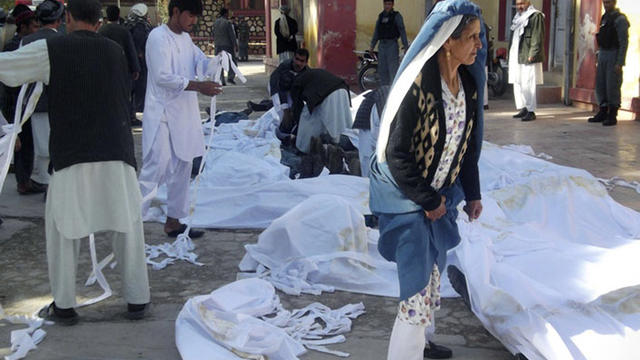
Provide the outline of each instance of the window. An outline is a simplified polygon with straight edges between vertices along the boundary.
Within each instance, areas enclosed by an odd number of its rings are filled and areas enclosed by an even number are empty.
[[[229,8],[232,10],[264,10],[264,0],[229,0],[227,3]]]

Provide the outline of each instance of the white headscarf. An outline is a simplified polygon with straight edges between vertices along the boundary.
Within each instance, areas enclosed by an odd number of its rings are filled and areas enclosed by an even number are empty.
[[[524,32],[524,28],[527,26],[528,22],[530,16],[539,11],[531,4],[523,13],[518,12],[513,18],[511,27],[511,31],[520,35]]]
[[[281,6],[280,11],[281,13],[279,27],[280,32],[283,36],[284,37],[288,39],[290,36],[290,31],[286,14],[289,12],[289,8],[286,6]]]

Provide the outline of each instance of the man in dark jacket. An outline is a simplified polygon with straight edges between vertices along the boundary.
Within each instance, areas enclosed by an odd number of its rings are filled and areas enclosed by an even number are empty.
[[[630,25],[625,15],[620,12],[616,5],[616,0],[604,0],[603,3],[605,9],[605,13],[602,17],[600,24],[600,29],[596,37],[599,49],[598,54],[596,82],[596,96],[600,109],[598,113],[593,117],[588,119],[589,122],[602,122],[602,126],[613,126],[617,124],[617,113],[621,103],[622,68],[625,64],[625,60],[628,46],[629,38],[628,30]]]
[[[308,64],[309,52],[305,49],[297,49],[293,59],[282,62],[270,76],[269,89],[273,104],[281,119],[291,116],[290,110],[293,103],[290,92],[296,77],[308,69],[307,64]]]
[[[213,33],[215,49],[215,55],[217,55],[224,51],[228,53],[232,56],[232,61],[237,64],[236,54],[237,52],[237,45],[236,34],[233,26],[229,19],[229,12],[227,8],[222,8],[218,19],[214,22],[212,31]],[[225,82],[224,70],[222,76],[222,82],[225,86],[227,81],[232,84],[235,84],[235,72],[230,68],[226,81]]]
[[[391,85],[397,71],[399,64],[399,57],[398,38],[402,40],[404,50],[408,49],[408,42],[402,15],[393,9],[394,4],[394,0],[383,0],[384,11],[379,14],[378,19],[376,23],[373,37],[371,41],[370,50],[372,53],[376,45],[379,41],[378,50],[378,73],[380,77],[381,85]]]
[[[146,91],[147,75],[147,68],[145,55],[146,47],[146,42],[153,27],[150,23],[147,17],[148,12],[148,8],[144,3],[139,3],[131,7],[125,23],[125,26],[131,33],[137,54],[140,67],[140,75],[138,79],[134,81],[132,92],[132,99],[134,112],[143,112]]]
[[[298,25],[296,21],[289,16],[290,10],[289,6],[283,4],[280,8],[281,17],[275,22],[274,31],[276,38],[276,49],[279,56],[280,63],[292,59],[297,48],[296,35],[298,31]]]
[[[22,195],[41,193],[45,191],[46,187],[31,180],[32,170],[33,172],[34,150],[31,122],[29,119],[23,126],[22,130],[18,136],[16,150],[14,156],[14,168],[17,184],[17,192]],[[12,15],[15,19],[17,31],[13,37],[5,46],[3,51],[13,51],[19,48],[21,42],[24,37],[38,31],[39,25],[33,13],[27,6],[19,5],[13,9]],[[2,109],[4,115],[8,122],[13,122],[15,113],[18,96],[20,89],[19,87],[5,87],[5,96],[3,100]]]
[[[120,9],[114,5],[109,5],[106,10],[108,22],[99,29],[99,34],[100,34],[118,43],[124,51],[127,60],[128,70],[131,75],[131,83],[139,78],[140,72],[140,67],[136,50],[131,33],[122,25],[119,23],[120,19]],[[131,102],[130,116],[132,124],[140,125],[135,117],[133,106]]]
[[[49,175],[48,171],[50,159],[49,154],[49,138],[50,130],[48,110],[48,102],[47,89],[45,88],[37,104],[30,121],[32,130],[34,149],[34,165],[31,180],[39,185],[49,185]],[[61,23],[64,12],[64,6],[59,2],[55,0],[46,0],[38,5],[35,14],[36,19],[40,22],[41,28],[34,33],[26,36],[22,39],[22,47],[37,40],[53,38],[60,35],[57,30]]]
[[[323,69],[309,69],[296,77],[292,85],[291,96],[293,104],[292,111],[294,123],[297,124],[296,143],[297,149],[305,153],[310,151],[311,137],[320,137],[328,135],[332,143],[338,143],[341,135],[344,130],[351,127],[353,121],[351,116],[349,90],[348,86],[344,80]]]

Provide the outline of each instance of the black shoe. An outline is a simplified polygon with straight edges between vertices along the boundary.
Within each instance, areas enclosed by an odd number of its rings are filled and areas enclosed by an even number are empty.
[[[127,312],[125,315],[126,318],[130,320],[140,320],[144,318],[148,311],[150,307],[150,303],[144,304],[130,304],[130,302],[127,306]]]
[[[532,121],[536,119],[536,116],[534,112],[529,112],[523,117],[522,117],[521,121]]]
[[[187,225],[182,223],[180,228],[166,233],[169,237],[175,238],[179,236],[180,234],[184,233],[187,227]],[[201,238],[204,234],[204,232],[199,230],[190,229],[188,235],[191,239]]]
[[[77,324],[79,320],[79,317],[76,311],[72,308],[65,309],[59,308],[55,305],[55,302],[52,302],[51,304],[44,308],[39,311],[38,316],[44,319],[48,320],[53,321],[60,324],[60,325],[69,326]]]
[[[328,144],[327,149],[327,159],[326,163],[331,175],[332,174],[342,174],[344,169],[344,165],[343,161],[344,157],[344,151],[339,147],[332,144]]]
[[[232,79],[227,79],[227,81],[230,85],[231,84],[235,85],[237,83]]]
[[[600,109],[596,115],[592,117],[588,118],[588,122],[591,123],[603,122],[607,117],[608,112],[608,108],[606,107],[600,107]]]
[[[447,359],[452,357],[452,350],[444,346],[436,344],[430,341],[428,343],[429,347],[424,349],[424,357],[431,359]]]
[[[606,118],[603,120],[602,125],[605,126],[615,126],[617,123],[617,116],[618,108],[616,107],[609,107],[609,111]]]
[[[519,112],[514,115],[513,114],[513,118],[522,118],[526,115],[528,114],[528,110],[526,108],[522,108]]]

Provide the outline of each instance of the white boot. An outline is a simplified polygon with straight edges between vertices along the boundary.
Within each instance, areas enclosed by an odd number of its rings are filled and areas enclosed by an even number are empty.
[[[387,360],[423,360],[423,353],[425,345],[425,326],[411,325],[405,322],[401,321],[396,317],[390,340]]]

